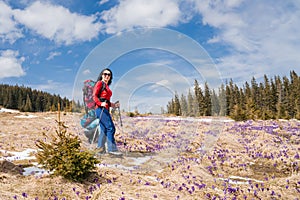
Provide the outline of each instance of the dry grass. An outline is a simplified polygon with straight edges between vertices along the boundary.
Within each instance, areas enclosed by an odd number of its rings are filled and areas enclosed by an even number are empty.
[[[120,150],[124,151],[126,156],[118,158],[105,155],[101,157],[102,166],[83,183],[75,183],[47,174],[38,177],[34,175],[24,176],[0,172],[0,199],[32,199],[36,198],[41,199],[142,199],[210,199],[214,196],[221,199],[225,197],[243,199],[246,195],[248,199],[296,199],[300,193],[299,159],[295,156],[300,149],[299,142],[300,121],[268,121],[246,122],[218,124],[220,132],[216,138],[214,146],[210,146],[211,151],[204,153],[199,151],[203,141],[208,141],[209,130],[212,130],[211,123],[205,122],[166,120],[154,120],[131,118],[124,118],[122,129],[116,121],[117,131],[117,138]],[[57,113],[11,113],[1,112],[0,117],[0,150],[15,151],[22,151],[29,148],[36,149],[35,143],[36,139],[44,139],[42,133],[55,132]],[[66,113],[61,118],[69,127],[68,131],[79,135],[83,142],[83,149],[90,149],[93,145],[88,144],[79,124],[80,114]],[[270,135],[265,129],[259,130],[253,129],[253,127],[265,127],[274,124],[278,124]],[[14,162],[15,164],[30,165],[35,160]],[[152,154],[143,154],[150,151],[156,151]],[[134,162],[140,158],[140,164]],[[126,146],[122,144],[125,138]],[[21,115],[25,118],[15,117]],[[3,152],[2,156],[6,156]]]

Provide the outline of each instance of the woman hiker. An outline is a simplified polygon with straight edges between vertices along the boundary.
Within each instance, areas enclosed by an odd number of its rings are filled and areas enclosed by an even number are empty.
[[[105,148],[105,142],[107,142],[107,149],[108,153],[115,155],[122,155],[122,153],[118,151],[114,137],[115,133],[115,126],[113,122],[109,111],[110,107],[116,108],[119,107],[119,103],[113,103],[109,101],[112,95],[112,92],[109,87],[112,81],[113,77],[112,71],[108,68],[104,68],[100,73],[93,91],[93,99],[96,104],[96,114],[99,121],[99,135],[97,148],[99,148],[99,153],[105,153],[106,149]],[[102,90],[102,84],[105,84],[104,90]]]

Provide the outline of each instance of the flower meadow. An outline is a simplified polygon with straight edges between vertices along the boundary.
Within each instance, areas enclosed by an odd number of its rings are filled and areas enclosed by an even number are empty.
[[[114,157],[106,155],[99,157],[101,162],[94,173],[83,182],[75,183],[53,175],[51,173],[23,175],[13,175],[1,172],[0,177],[1,199],[173,199],[291,199],[295,200],[300,198],[300,177],[299,173],[300,157],[300,122],[296,120],[287,120],[249,121],[239,122],[218,118],[211,118],[207,120],[203,118],[184,118],[153,116],[147,117],[123,117],[123,124],[122,128],[116,120],[116,138],[119,149],[124,153],[123,157]],[[9,132],[14,133],[14,141],[8,144],[1,140],[0,150],[20,150],[33,147],[32,143],[38,138],[43,138],[40,130],[50,130],[51,124],[45,122],[41,129],[33,127],[30,121],[38,118],[30,119],[12,118],[20,123],[23,130],[14,126],[9,127],[7,118],[1,118],[1,125],[6,125],[6,129],[0,132],[2,138]],[[84,144],[83,149],[90,149],[95,147],[87,142],[78,122],[79,116],[69,113],[65,118],[70,131],[79,135]],[[16,161],[29,165],[34,165],[34,160]],[[37,129],[40,131],[23,131],[27,129]]]

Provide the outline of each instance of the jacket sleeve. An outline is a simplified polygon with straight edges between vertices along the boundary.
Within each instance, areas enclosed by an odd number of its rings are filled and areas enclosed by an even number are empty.
[[[102,87],[102,81],[98,81],[94,87],[93,92],[93,99],[96,104],[96,105],[100,107],[101,105],[101,103],[99,99],[100,95],[99,93]]]

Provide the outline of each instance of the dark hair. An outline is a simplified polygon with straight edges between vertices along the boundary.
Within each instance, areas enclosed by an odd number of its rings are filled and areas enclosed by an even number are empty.
[[[107,70],[108,71],[109,71],[111,75],[110,78],[110,79],[107,84],[110,85],[112,81],[113,77],[113,73],[112,72],[109,68],[106,68],[102,70],[99,75],[97,81],[101,81],[102,79],[103,72]]]

